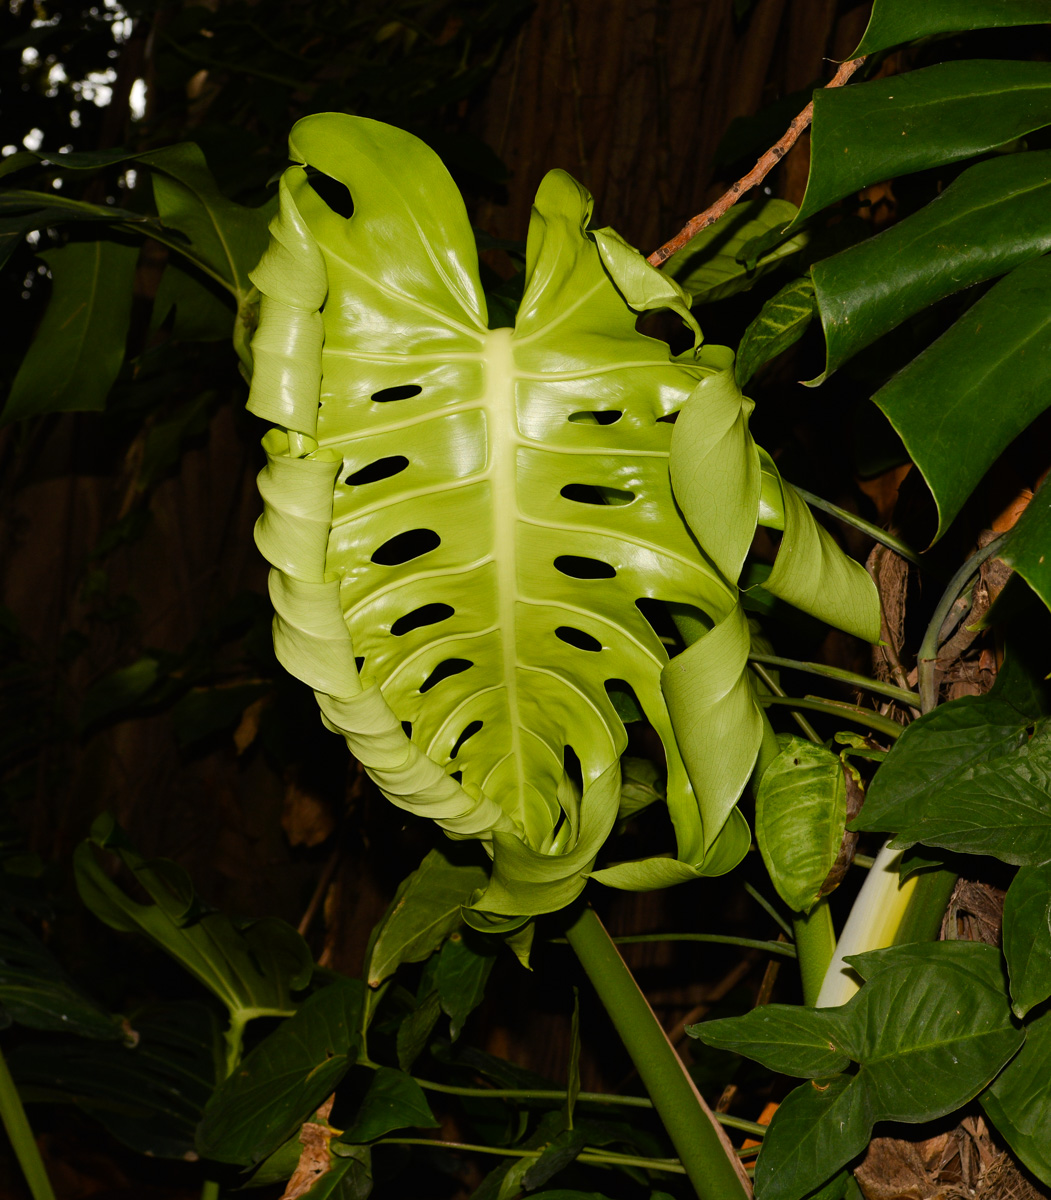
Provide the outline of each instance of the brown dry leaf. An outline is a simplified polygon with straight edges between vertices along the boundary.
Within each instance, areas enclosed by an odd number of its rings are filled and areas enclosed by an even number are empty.
[[[255,740],[258,734],[262,714],[270,701],[270,696],[263,696],[252,703],[244,710],[239,724],[234,733],[233,738],[238,756],[242,755],[251,745]]]
[[[335,826],[334,817],[328,805],[318,796],[303,787],[293,778],[286,784],[281,815],[281,825],[291,845],[313,847],[325,841],[331,834]]]
[[[910,462],[890,469],[872,478],[857,481],[857,486],[876,506],[878,523],[886,524],[891,521],[901,484],[914,465]]]
[[[992,528],[997,534],[1006,532],[1013,527],[1032,499],[1034,493],[1029,489],[1023,487],[1019,492],[992,521]]]
[[[330,1171],[332,1160],[329,1144],[335,1131],[326,1123],[335,1099],[333,1093],[317,1111],[316,1115],[324,1123],[306,1122],[302,1127],[299,1140],[303,1147],[296,1169],[279,1200],[295,1200],[308,1194],[316,1182]]]

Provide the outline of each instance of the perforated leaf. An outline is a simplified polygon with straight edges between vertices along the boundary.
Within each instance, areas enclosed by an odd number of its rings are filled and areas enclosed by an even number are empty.
[[[685,407],[710,408],[697,385],[732,368],[732,354],[717,347],[672,358],[666,345],[636,332],[638,311],[663,306],[690,318],[684,294],[610,230],[587,231],[592,198],[564,172],[550,172],[538,191],[527,246],[524,294],[514,328],[489,329],[472,234],[461,199],[437,156],[410,135],[372,121],[329,114],[305,119],[292,131],[291,156],[269,250],[252,276],[262,295],[250,409],[280,426],[264,439],[269,462],[259,482],[267,506],[256,539],[271,564],[277,653],[288,668],[315,688],[324,715],[394,803],[438,821],[453,837],[480,837],[494,856],[491,881],[475,910],[510,918],[557,909],[579,893],[619,809],[625,731],[619,712],[640,709],[664,742],[668,763],[667,801],[678,841],[678,860],[659,859],[599,875],[617,886],[653,886],[731,869],[747,849],[747,828],[734,807],[752,767],[759,736],[758,709],[743,674],[749,638],[734,584],[697,546],[717,532],[684,522],[672,494],[668,468],[673,416]],[[671,676],[663,637],[670,613],[693,633]],[[349,191],[354,213],[340,217],[312,186],[318,172]]]

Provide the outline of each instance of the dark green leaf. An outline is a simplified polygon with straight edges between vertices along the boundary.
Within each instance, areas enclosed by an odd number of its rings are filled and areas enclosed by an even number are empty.
[[[987,1115],[1016,1156],[1045,1184],[1051,1184],[1051,1092],[1047,1086],[1051,1075],[1051,1012],[1046,1012],[1027,1027],[1025,1043],[1017,1055],[997,1077],[980,1099]]]
[[[139,856],[112,818],[105,814],[94,823],[90,839],[79,845],[73,857],[77,886],[84,903],[104,922],[119,931],[143,933],[221,1000],[235,1019],[244,1020],[263,1015],[288,1015],[296,1008],[290,993],[307,985],[314,967],[308,947],[297,932],[280,920],[269,918],[239,928],[227,915],[207,910],[197,902],[188,876],[175,864],[166,860],[147,861]],[[94,846],[115,852],[154,903],[134,902],[105,872]]]
[[[439,850],[431,850],[418,869],[402,881],[386,914],[373,933],[366,959],[369,984],[375,987],[392,973],[400,963],[424,961],[461,923],[461,906],[470,903],[474,891],[487,885],[488,875],[481,866],[452,864]]]
[[[287,1020],[246,1056],[234,1073],[219,1086],[206,1107],[197,1135],[197,1148],[202,1155],[223,1162],[252,1165],[275,1151],[327,1099],[355,1061],[360,1043],[360,1019],[365,987],[359,980],[341,980],[312,995],[293,1016]]]
[[[267,682],[191,688],[175,705],[171,713],[179,746],[186,747],[225,730],[232,730],[250,705],[273,690],[273,685]]]
[[[1051,996],[1051,863],[1038,866],[1021,868],[1010,885],[1004,902],[1003,917],[1003,948],[1008,968],[1014,1012],[1020,1017]]]
[[[622,778],[620,804],[618,810],[618,818],[623,820],[646,808],[651,804],[666,797],[666,781],[662,773],[653,762],[647,759],[626,756],[621,759]]]
[[[434,979],[442,1009],[450,1018],[450,1036],[453,1041],[457,1040],[467,1016],[481,1003],[489,975],[495,962],[496,947],[486,943],[483,937],[453,933],[442,947]]]
[[[206,280],[183,268],[178,261],[169,261],[165,267],[154,301],[150,326],[151,332],[157,331],[175,309],[171,327],[171,336],[188,341],[224,341],[232,336],[235,314],[227,294],[216,286],[209,287]]]
[[[0,912],[0,1007],[16,1022],[35,1029],[76,1034],[91,1038],[114,1040],[122,1037],[119,1021],[75,986],[43,944],[13,916]]]
[[[821,889],[840,851],[846,820],[846,785],[840,756],[801,737],[792,737],[763,775],[756,798],[756,839],[773,885],[788,906],[798,912],[809,912],[820,896]]]
[[[435,989],[427,993],[416,1009],[405,1018],[399,1026],[396,1040],[398,1061],[403,1071],[410,1070],[417,1057],[425,1048],[441,1012],[441,1005],[439,995]]]
[[[420,1085],[411,1076],[402,1071],[382,1066],[376,1071],[353,1125],[342,1137],[342,1141],[359,1144],[371,1142],[395,1130],[409,1128],[437,1127],[439,1123],[432,1114]]]
[[[114,1137],[138,1153],[162,1158],[183,1159],[194,1151],[194,1133],[202,1111],[214,1086],[218,1031],[214,1013],[203,1005],[180,1003],[150,1008],[133,1014],[128,1021],[138,1038],[134,1046],[113,1042],[54,1042],[19,1047],[9,1055],[9,1064],[24,1100],[73,1104],[103,1125]]]
[[[1029,678],[1022,649],[1011,648],[992,690],[982,697],[964,697],[940,706],[907,726],[876,774],[868,790],[861,814],[851,824],[852,829],[896,832],[928,797],[951,785],[978,764],[1009,753],[1023,745],[1030,727],[1047,709],[1046,695]]]
[[[813,281],[808,275],[791,282],[765,303],[759,314],[746,329],[739,346],[735,368],[738,386],[744,388],[760,367],[777,356],[799,339],[807,329],[817,311]]]
[[[1046,0],[959,0],[923,0],[923,4],[911,0],[876,0],[868,26],[853,56],[867,54],[934,34],[953,31],[1044,23],[1049,19]]]
[[[40,254],[54,276],[51,296],[43,318],[12,385],[2,416],[5,422],[53,412],[102,410],[123,362],[132,304],[132,285],[139,248],[114,242],[74,242]]]
[[[1001,557],[1023,577],[1048,607],[1051,607],[1051,555],[1047,552],[1051,543],[1051,488],[1045,483],[1037,492],[1011,532],[1003,550]]]
[[[950,62],[849,87],[815,90],[810,179],[796,223],[867,185],[945,163],[979,155],[1051,123],[1051,64],[1039,62],[969,60]]]
[[[752,269],[737,256],[748,243],[771,230],[781,231],[795,216],[795,206],[785,200],[764,197],[735,205],[720,219],[700,233],[668,260],[664,270],[677,280],[691,295],[695,303],[708,303],[724,299],[749,287],[782,259],[796,252],[806,243],[807,235],[801,234],[778,245],[759,258]]]
[[[529,1190],[540,1187],[575,1160],[587,1143],[583,1130],[567,1129],[555,1137],[544,1148],[540,1157],[532,1161],[522,1176],[523,1187]]]
[[[81,730],[86,730],[133,707],[147,696],[160,677],[158,660],[153,655],[146,655],[126,667],[113,671],[90,686],[83,697],[78,723]]]
[[[183,405],[169,418],[153,425],[148,432],[136,479],[136,486],[143,491],[147,490],[176,467],[189,440],[201,435],[207,430],[212,403],[216,398],[215,392],[203,392]]]
[[[739,1017],[721,1019],[687,1027],[687,1033],[708,1045],[746,1055],[772,1070],[794,1076],[818,1078],[844,1070],[852,1059],[843,1046],[844,1014],[842,1009],[816,1009],[777,1004],[757,1008]]]
[[[812,273],[827,343],[826,375],[918,311],[961,289],[1004,273],[1051,248],[1051,150],[998,157],[970,167],[923,209],[874,237],[812,266]]]
[[[1016,268],[975,303],[946,333],[872,396],[903,441],[933,493],[939,511],[938,537],[942,534],[1002,451],[1051,403],[1051,257],[1043,257]],[[1051,569],[1030,552],[1028,565],[1037,568],[1033,577],[1051,585]],[[1046,551],[1042,530],[1035,540]],[[1020,536],[1024,555],[1026,534]]]
[[[874,1119],[870,1099],[858,1085],[857,1076],[836,1075],[829,1079],[807,1082],[789,1093],[774,1115],[756,1163],[754,1181],[757,1200],[800,1200],[826,1180],[867,1145]]]

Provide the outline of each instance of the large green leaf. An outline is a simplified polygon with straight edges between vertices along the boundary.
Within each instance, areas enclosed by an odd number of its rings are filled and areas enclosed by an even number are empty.
[[[922,4],[911,0],[875,0],[870,20],[862,39],[854,54],[865,55],[909,41],[936,34],[953,31],[1043,23],[1049,21],[1046,0],[923,0]]]
[[[53,273],[52,293],[42,321],[13,382],[3,412],[4,422],[60,411],[101,410],[122,365],[132,305],[132,284],[139,248],[117,242],[73,242],[40,255]]]
[[[1047,605],[1051,608],[1051,557],[1048,553],[1048,548],[1051,544],[1051,489],[1045,481],[1017,522],[1004,547],[1001,557],[1020,574]]]
[[[976,60],[951,62],[850,87],[815,90],[810,179],[796,222],[869,184],[983,153],[1051,123],[1051,63]]]
[[[816,1036],[837,1030],[832,1047],[859,1064],[857,1073],[815,1079],[791,1093],[772,1121],[757,1162],[755,1180],[759,1200],[799,1200],[863,1149],[877,1120],[924,1122],[947,1114],[975,1097],[1021,1046],[1025,1034],[1014,1025],[1004,986],[999,950],[979,943],[942,942],[911,945],[850,957],[849,961],[868,982],[850,1002],[837,1009],[796,1009],[794,1018],[800,1031],[810,1030],[814,1048],[796,1053],[808,1075],[820,1059]],[[762,1008],[733,1020],[738,1050],[758,1057],[771,1051]],[[718,1038],[721,1021],[697,1028],[698,1036]],[[907,1010],[901,1005],[902,996],[910,998]],[[750,1027],[753,1045],[745,1040]],[[796,1033],[797,1045],[806,1034]]]
[[[1011,883],[1004,902],[1003,917],[1003,949],[1008,968],[1014,1012],[1020,1017],[1051,996],[1051,863],[1021,868]]]
[[[809,237],[804,233],[786,240],[760,258],[751,269],[739,257],[748,243],[774,229],[781,229],[792,221],[796,214],[796,207],[786,200],[770,197],[762,197],[735,205],[717,221],[703,230],[665,263],[664,272],[673,276],[698,304],[721,300],[747,288],[786,257],[802,249]]]
[[[558,909],[577,894],[616,815],[626,734],[609,693],[628,684],[665,744],[669,766],[668,802],[685,867],[701,872],[752,765],[732,775],[712,758],[704,782],[687,777],[659,685],[668,652],[636,601],[689,605],[720,620],[736,606],[736,593],[701,554],[671,499],[667,467],[672,415],[713,367],[703,358],[671,361],[666,345],[636,333],[637,307],[682,303],[675,288],[609,234],[597,242],[585,233],[591,198],[563,172],[548,175],[537,198],[528,245],[525,292],[514,329],[487,329],[474,243],[461,200],[436,156],[411,136],[367,120],[328,116],[305,119],[294,130],[291,156],[351,188],[354,216],[340,218],[316,195],[302,166],[286,172],[272,246],[253,276],[263,294],[250,408],[287,429],[267,435],[269,466],[260,480],[267,506],[257,540],[272,564],[278,653],[289,669],[316,688],[324,714],[396,804],[435,818],[454,836],[482,837],[494,852],[493,879],[479,907],[507,916]],[[711,806],[693,792],[696,784],[719,797]]]
[[[373,932],[366,959],[367,980],[371,986],[376,987],[402,963],[424,961],[461,923],[461,908],[471,903],[475,891],[485,887],[489,874],[479,865],[452,864],[439,850],[431,850],[418,868],[402,881],[388,910]]]
[[[121,1038],[120,1021],[84,993],[71,981],[45,946],[14,916],[0,911],[0,1011],[10,1019],[34,1029],[78,1034],[84,1037],[111,1040]]]
[[[935,709],[907,726],[876,774],[868,790],[860,815],[850,825],[855,830],[897,832],[931,801],[964,779],[975,766],[1012,754],[1026,742],[1030,728],[1047,710],[1047,696],[1029,680],[1020,648],[1011,648],[992,690],[982,697],[963,697]]]
[[[248,1165],[257,1163],[277,1149],[325,1100],[356,1061],[360,1040],[360,1020],[365,986],[358,980],[339,980],[311,996],[293,1017],[283,1022],[244,1058],[234,1073],[218,1087],[206,1107],[196,1136],[199,1153],[217,1161]]]
[[[997,1077],[980,1098],[987,1115],[1016,1156],[1045,1184],[1051,1184],[1051,1092],[1047,1086],[1051,1074],[1051,1012],[1045,1012],[1026,1027],[1026,1042],[1017,1055]]]
[[[296,1008],[291,993],[308,985],[313,969],[312,957],[303,939],[290,926],[272,917],[240,926],[226,915],[209,909],[197,900],[188,875],[172,861],[142,859],[110,815],[103,814],[93,825],[90,838],[81,843],[74,855],[75,880],[83,902],[104,922],[118,931],[140,933],[149,938],[224,1003],[237,1024],[259,1016],[289,1016]],[[105,872],[95,848],[113,851],[152,901],[144,904],[131,898]]]
[[[999,454],[1051,403],[1051,257],[1045,256],[1018,267],[988,291],[951,328],[872,396],[895,428],[932,491],[939,513],[938,537],[943,533]],[[1012,541],[1013,554],[1025,563],[1030,581],[1039,592],[1042,580],[1045,602],[1051,597],[1051,571],[1032,553],[1031,546],[1040,545],[1042,554],[1049,544],[1041,531],[1027,546],[1025,530]],[[999,235],[989,230],[986,239],[994,242]]]
[[[785,903],[795,911],[809,912],[820,896],[821,889],[839,853],[846,822],[846,787],[844,765],[838,755],[801,737],[793,737],[763,773],[756,799],[756,839],[772,883]]]
[[[412,1076],[393,1068],[381,1067],[375,1073],[353,1124],[342,1137],[344,1141],[354,1144],[368,1143],[394,1130],[412,1127],[435,1127],[438,1123],[431,1112],[422,1089]]]
[[[688,1027],[687,1032],[707,1045],[743,1054],[760,1062],[771,1070],[798,1077],[819,1079],[844,1070],[852,1060],[842,1047],[843,1026],[842,1009],[812,1009],[780,1004],[768,1004],[755,1009],[741,1017],[722,1019]]]
[[[467,1017],[483,999],[486,983],[495,962],[496,947],[475,936],[454,933],[442,948],[435,974],[435,981],[442,1009],[450,1018],[450,1038],[456,1041]]]
[[[924,208],[869,240],[814,265],[812,271],[827,344],[826,375],[916,312],[970,285],[995,277],[1051,249],[1051,150],[997,157],[970,167]]]

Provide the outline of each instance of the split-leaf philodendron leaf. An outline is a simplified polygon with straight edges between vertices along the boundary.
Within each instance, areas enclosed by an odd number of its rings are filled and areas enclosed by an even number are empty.
[[[538,191],[529,232],[524,293],[514,328],[489,329],[475,243],[461,198],[437,156],[409,134],[367,119],[327,114],[301,120],[291,136],[290,157],[269,249],[252,276],[262,295],[249,409],[280,427],[267,434],[258,543],[271,564],[277,653],[288,669],[315,689],[327,725],[341,733],[390,801],[436,821],[454,838],[480,838],[493,857],[491,881],[468,914],[514,918],[557,909],[577,896],[618,813],[625,731],[612,697],[630,689],[666,747],[668,798],[679,858],[618,865],[595,874],[613,886],[646,888],[731,869],[746,851],[749,831],[735,805],[754,763],[762,720],[744,673],[749,640],[735,579],[759,516],[759,456],[746,428],[750,405],[732,382],[732,353],[716,346],[672,358],[666,345],[635,330],[639,311],[671,307],[696,331],[685,294],[610,230],[587,231],[592,198],[564,172],[552,171]],[[733,460],[697,490],[696,476],[721,457],[671,426],[681,409],[694,430],[715,427]],[[692,631],[689,649],[672,661],[651,619],[655,602]],[[875,594],[862,587],[847,626],[874,638],[879,630]],[[350,190],[353,214],[335,214],[311,183],[318,172]],[[823,592],[808,607],[827,617]],[[808,566],[824,575],[825,554]]]

